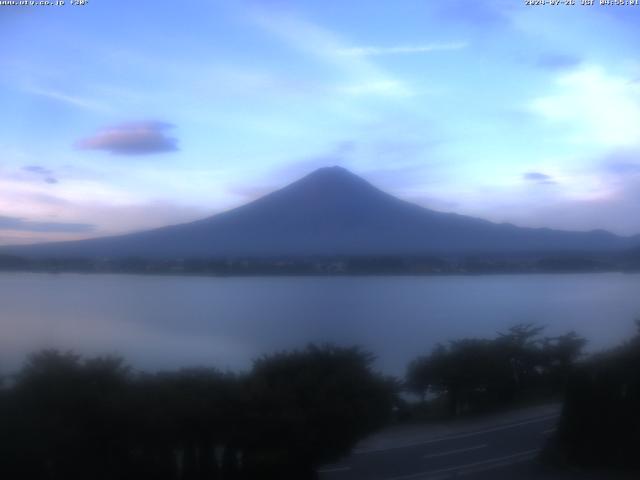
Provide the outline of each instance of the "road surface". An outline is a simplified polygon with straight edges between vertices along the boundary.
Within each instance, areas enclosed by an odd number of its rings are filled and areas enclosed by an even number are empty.
[[[555,431],[560,409],[558,405],[523,410],[465,423],[444,424],[437,426],[405,427],[388,430],[369,439],[358,446],[350,456],[339,463],[325,466],[319,470],[320,480],[443,480],[451,478],[464,478],[470,480],[503,480],[602,478],[608,477],[585,475],[578,472],[560,474],[541,467],[536,460],[546,441]]]

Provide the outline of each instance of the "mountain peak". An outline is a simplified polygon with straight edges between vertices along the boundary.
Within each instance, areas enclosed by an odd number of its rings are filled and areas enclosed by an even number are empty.
[[[42,256],[89,257],[219,258],[232,257],[347,255],[438,255],[525,252],[529,253],[575,251],[611,251],[636,245],[638,240],[626,239],[597,232],[585,233],[523,228],[495,224],[471,217],[435,212],[401,200],[382,191],[364,179],[340,166],[328,166],[316,170],[295,182],[238,208],[196,222],[116,237],[25,247],[12,247],[11,253]]]
[[[310,175],[317,174],[344,174],[355,175],[347,169],[341,166],[337,165],[332,166],[328,166],[319,168],[313,172],[310,173]]]
[[[358,176],[342,166],[335,165],[333,166],[321,167],[302,178],[322,178],[343,179],[347,178],[354,179],[363,180]]]
[[[324,188],[332,189],[339,188],[343,189],[364,188],[378,190],[361,177],[357,175],[345,168],[340,166],[327,166],[316,170],[290,185],[308,188],[311,187],[323,189]]]
[[[340,205],[359,203],[364,207],[367,202],[377,202],[381,197],[388,198],[389,196],[361,177],[340,166],[330,166],[320,168],[308,174],[302,178],[283,188],[274,192],[268,196],[272,200],[277,199],[291,206],[295,204],[297,209],[305,205],[310,206],[309,202],[327,207],[329,204]],[[255,202],[262,203],[261,198]]]

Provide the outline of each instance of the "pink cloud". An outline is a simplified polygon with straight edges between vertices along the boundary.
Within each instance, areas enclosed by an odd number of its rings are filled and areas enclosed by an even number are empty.
[[[150,121],[148,122],[134,122],[108,127],[89,137],[81,140],[76,143],[77,148],[91,150],[103,150],[118,155],[143,155],[169,152],[178,150],[176,139],[166,135],[166,131],[174,126],[166,122]]]

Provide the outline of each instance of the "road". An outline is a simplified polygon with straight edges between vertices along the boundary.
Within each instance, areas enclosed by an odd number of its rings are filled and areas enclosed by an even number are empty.
[[[495,480],[501,479],[567,478],[541,471],[535,460],[548,438],[553,434],[559,415],[559,405],[530,409],[470,422],[430,427],[411,427],[386,431],[361,444],[350,457],[337,464],[325,466],[319,470],[320,478],[326,480],[439,480],[463,477],[470,480],[490,479]],[[568,478],[585,478],[572,475]]]

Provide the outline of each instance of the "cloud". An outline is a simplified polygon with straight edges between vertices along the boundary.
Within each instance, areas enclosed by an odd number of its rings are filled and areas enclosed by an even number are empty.
[[[182,205],[167,201],[137,200],[115,204],[108,203],[108,198],[94,199],[88,194],[72,200],[31,191],[21,192],[4,192],[0,182],[0,213],[0,244],[11,244],[75,240],[93,237],[126,233],[193,221],[215,213],[210,208]],[[29,221],[30,218],[46,219],[55,217],[57,222],[41,221]]]
[[[29,221],[18,217],[0,216],[0,230],[26,231],[31,232],[51,232],[74,233],[86,233],[94,230],[95,226],[91,224],[81,223],[44,222],[34,221]]]
[[[624,150],[615,152],[607,156],[602,162],[602,170],[607,174],[624,177],[640,174],[640,151],[628,150]]]
[[[490,192],[482,197],[477,196],[467,199],[462,209],[463,212],[497,221],[504,221],[525,226],[587,231],[597,229],[604,229],[622,235],[631,235],[640,234],[640,217],[636,214],[640,209],[640,149],[616,150],[591,159],[589,167],[577,167],[557,171],[562,177],[562,188],[541,188],[497,190],[495,196]],[[538,181],[546,182],[548,176],[544,173],[532,171],[526,174],[535,186]]]
[[[549,94],[533,99],[529,104],[529,109],[551,125],[564,127],[563,135],[571,144],[587,147],[597,147],[608,150],[616,148],[628,148],[640,145],[640,85],[634,84],[630,78],[611,74],[597,66],[584,66],[584,67],[559,74],[551,85],[553,89]]]
[[[59,182],[55,175],[53,171],[44,167],[37,165],[30,165],[22,168],[23,171],[33,174],[41,178],[45,183],[52,184],[56,184]]]
[[[635,235],[640,234],[640,220],[637,213],[640,208],[640,179],[637,175],[618,183],[612,182],[603,184],[603,191],[593,198],[558,198],[542,203],[539,199],[524,210],[521,216],[527,223],[537,226],[575,230],[605,229],[623,235]]]
[[[267,186],[268,185],[257,186],[247,185],[241,184],[233,185],[227,188],[227,192],[242,199],[242,201],[252,201],[262,197],[276,190],[279,187],[275,185]]]
[[[527,172],[523,174],[523,178],[525,181],[534,182],[538,184],[550,185],[558,183],[551,176],[540,172]]]
[[[426,53],[438,51],[447,51],[464,49],[469,45],[465,42],[457,42],[455,43],[438,43],[418,45],[409,45],[390,47],[379,47],[371,46],[344,48],[335,52],[339,55],[350,56],[372,56],[389,55]]]
[[[402,199],[412,203],[416,204],[425,208],[441,212],[448,212],[457,213],[461,206],[459,201],[437,196],[420,193],[404,195],[403,194]]]
[[[340,93],[352,95],[387,96],[409,96],[412,92],[411,88],[404,82],[387,72],[371,61],[371,54],[347,54],[351,49],[349,42],[334,32],[299,17],[290,14],[282,13],[277,14],[263,9],[254,10],[252,18],[255,24],[268,33],[285,42],[287,46],[304,54],[309,54],[337,69],[341,76],[341,85],[336,89]]]
[[[36,87],[29,87],[22,90],[27,93],[48,98],[72,106],[81,108],[87,110],[101,112],[110,112],[112,109],[99,102],[75,95],[68,94],[58,91],[52,89]]]
[[[171,225],[185,223],[201,219],[216,213],[209,208],[201,206],[184,205],[166,200],[149,200],[119,205],[112,205],[96,202],[84,204],[76,204],[69,207],[68,211],[76,218],[89,219],[96,224],[96,232],[99,236],[120,234],[151,229]]]
[[[379,81],[366,81],[342,86],[337,89],[340,93],[356,96],[374,95],[383,96],[392,96],[405,97],[412,96],[413,92],[409,89],[401,82],[393,80],[381,80]]]
[[[640,174],[640,164],[636,163],[624,163],[620,162],[622,163],[617,163],[609,165],[609,170],[617,174],[624,175],[633,175]]]
[[[105,128],[92,136],[78,141],[76,145],[79,149],[92,150],[104,150],[116,155],[143,155],[170,152],[178,150],[176,138],[166,136],[166,130],[173,128],[173,124],[157,121],[137,122],[122,124]]]
[[[25,171],[42,174],[46,174],[47,175],[51,173],[51,171],[41,166],[35,165],[29,165],[31,166],[27,166],[23,167],[24,172]]]
[[[419,195],[426,185],[432,181],[429,177],[430,171],[430,166],[426,165],[422,162],[409,164],[400,164],[392,162],[381,167],[375,167],[362,172],[362,176],[376,185],[378,185],[386,191],[401,196],[405,193],[412,195]]]
[[[579,66],[583,62],[581,57],[565,54],[546,54],[541,56],[537,59],[536,66],[546,70],[555,71],[571,69]]]

